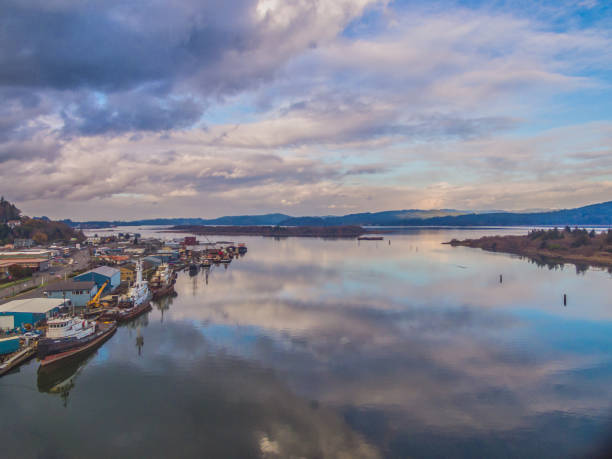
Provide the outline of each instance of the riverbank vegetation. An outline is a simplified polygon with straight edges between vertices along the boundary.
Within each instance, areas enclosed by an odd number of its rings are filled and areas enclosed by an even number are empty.
[[[605,267],[612,269],[612,230],[597,232],[593,230],[589,231],[584,229],[565,227],[564,229],[534,230],[523,236],[487,236],[477,239],[458,240],[454,238],[449,244],[453,246],[463,246],[483,249],[488,251],[510,253],[525,256],[544,263],[572,263],[577,265],[585,265]]]

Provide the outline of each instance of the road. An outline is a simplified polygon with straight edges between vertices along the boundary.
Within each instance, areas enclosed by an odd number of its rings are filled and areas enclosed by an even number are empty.
[[[73,272],[87,268],[89,264],[90,258],[88,249],[81,249],[81,250],[72,254],[73,261],[75,262],[71,265],[52,267],[47,271],[35,274],[34,279],[39,279],[38,283],[46,280],[47,284],[57,282],[67,277]],[[6,299],[0,299],[0,305],[16,299],[26,299],[31,298],[44,297],[43,293],[47,286],[43,286],[26,292]]]

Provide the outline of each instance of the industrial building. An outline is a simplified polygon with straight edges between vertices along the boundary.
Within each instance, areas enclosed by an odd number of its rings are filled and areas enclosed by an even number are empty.
[[[121,270],[107,266],[102,266],[86,272],[74,277],[74,280],[78,282],[85,281],[94,281],[98,288],[101,288],[108,282],[104,288],[104,294],[112,293],[117,288],[121,282]]]
[[[8,267],[10,266],[17,265],[25,268],[29,268],[35,271],[45,271],[49,269],[49,259],[43,258],[14,258],[10,259],[0,259],[0,271],[8,272]]]
[[[68,280],[52,284],[47,287],[45,293],[48,298],[69,299],[74,307],[85,307],[90,300],[94,297],[98,290],[97,284],[93,281],[82,281]]]
[[[62,299],[52,298],[33,298],[29,299],[14,300],[4,304],[0,305],[0,329],[6,330],[10,330],[21,327],[27,324],[33,325],[43,320],[45,320],[57,314],[64,305],[68,306],[69,302]]]

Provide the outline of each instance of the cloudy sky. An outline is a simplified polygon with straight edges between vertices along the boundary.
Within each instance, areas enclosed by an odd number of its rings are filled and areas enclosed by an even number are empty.
[[[178,1],[56,0],[0,0],[0,173],[2,193],[30,215],[80,219],[226,215],[277,211],[294,215],[319,215],[410,208],[516,209],[569,207],[612,199],[612,6],[605,0],[412,1],[408,0],[182,0]]]

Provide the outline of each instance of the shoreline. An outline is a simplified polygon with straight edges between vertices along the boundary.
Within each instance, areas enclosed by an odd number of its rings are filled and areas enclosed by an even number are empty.
[[[605,268],[612,272],[612,233],[605,233],[596,234],[577,229],[573,230],[567,229],[560,231],[556,228],[552,230],[535,230],[524,236],[486,236],[478,239],[454,240],[444,243],[455,247],[460,246],[480,249],[491,252],[505,253],[528,258],[538,263],[547,264],[573,264],[579,267],[589,266]]]
[[[293,227],[271,226],[214,226],[192,225],[178,225],[164,230],[163,232],[177,232],[190,233],[198,235],[258,236],[269,237],[309,237],[340,238],[347,239],[356,238],[368,234],[380,234],[382,231],[372,231],[355,225],[317,227],[307,226]]]

